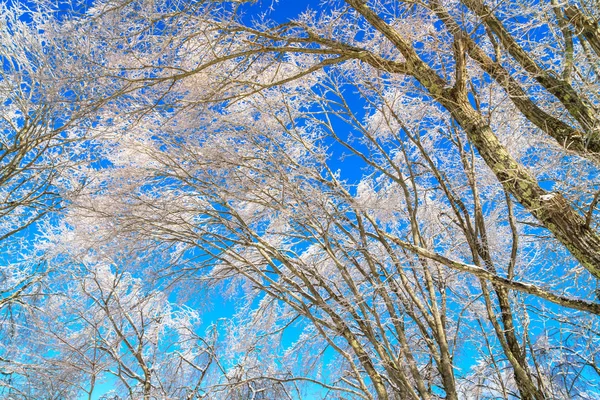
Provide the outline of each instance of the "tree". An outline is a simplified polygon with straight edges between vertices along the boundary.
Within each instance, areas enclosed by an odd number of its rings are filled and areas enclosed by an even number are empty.
[[[92,128],[93,122],[86,117],[102,103],[102,97],[92,96],[87,87],[84,95],[82,89],[87,68],[53,27],[52,21],[56,22],[56,7],[44,2],[9,4],[5,2],[0,5],[0,59],[2,66],[0,73],[0,91],[2,98],[0,105],[0,338],[0,385],[11,380],[14,363],[18,361],[21,326],[27,322],[39,299],[47,294],[46,279],[54,268],[36,248],[41,244],[41,230],[65,206],[65,195],[76,192],[85,184],[76,173],[79,164],[91,162],[89,140],[99,133]]]
[[[126,273],[113,273],[109,266],[97,265],[83,276],[69,283],[63,295],[52,297],[44,305],[44,313],[27,329],[29,335],[34,337],[34,353],[28,355],[29,362],[16,365],[12,373],[26,381],[13,386],[27,389],[13,394],[13,398],[62,398],[76,396],[83,392],[91,399],[100,383],[111,377],[116,383],[113,393],[132,398],[195,398],[192,383],[196,383],[196,392],[200,387],[214,356],[212,345],[194,333],[199,316],[192,310],[170,304],[163,293],[156,291],[148,292],[143,289],[139,280]]]
[[[202,281],[246,287],[237,300],[246,304],[233,331],[247,332],[241,354],[229,354],[229,360],[247,357],[244,367],[223,366],[228,396],[252,398],[301,395],[315,385],[323,395],[363,398],[594,398],[598,394],[596,353],[589,351],[597,340],[596,278],[600,277],[600,237],[598,233],[599,90],[597,10],[584,2],[569,4],[485,3],[479,0],[408,2],[347,0],[330,2],[281,24],[266,14],[256,22],[242,15],[253,10],[252,2],[98,2],[82,19],[60,26],[62,36],[84,29],[94,50],[81,55],[102,84],[99,127],[110,134],[98,144],[104,164],[86,169],[86,189],[72,198],[60,241],[77,245],[83,254],[118,254],[124,244],[139,251],[160,252],[173,262],[142,268],[174,283]],[[318,371],[330,358],[339,367],[325,376]],[[282,334],[296,331],[295,343],[285,346]],[[268,355],[270,362],[258,366],[254,354]]]

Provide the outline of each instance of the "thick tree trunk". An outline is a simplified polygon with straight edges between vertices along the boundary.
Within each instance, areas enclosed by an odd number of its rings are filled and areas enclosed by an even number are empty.
[[[588,42],[596,54],[600,57],[600,28],[597,22],[595,22],[590,18],[586,16],[575,6],[569,5],[564,10],[571,24],[576,27],[581,34]]]
[[[453,98],[440,98],[440,102],[450,111],[453,116],[466,132],[471,142],[475,146],[486,163],[492,170],[500,182],[506,189],[511,194],[558,239],[585,268],[596,277],[600,279],[600,238],[597,232],[590,228],[583,217],[578,214],[568,203],[562,194],[543,190],[525,168],[516,162],[498,140],[479,113],[473,110],[466,97],[461,99]]]
[[[405,57],[408,73],[418,80],[439,103],[443,105],[466,132],[470,141],[507,191],[511,194],[558,239],[585,268],[596,277],[600,279],[600,237],[597,232],[590,228],[582,216],[577,213],[560,193],[544,191],[532,175],[511,156],[495,135],[481,114],[473,109],[465,92],[447,87],[447,82],[443,79],[418,56],[411,44],[389,25],[362,0],[345,0],[348,4],[354,8],[376,29],[386,36]]]

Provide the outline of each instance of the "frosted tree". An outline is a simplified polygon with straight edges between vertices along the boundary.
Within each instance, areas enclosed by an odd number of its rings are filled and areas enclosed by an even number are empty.
[[[61,398],[77,396],[84,393],[90,398],[98,393],[97,386],[107,381],[115,383],[112,394],[130,398],[196,398],[204,392],[203,381],[214,358],[214,337],[201,338],[198,334],[199,316],[194,310],[169,303],[166,295],[157,290],[149,291],[142,287],[140,280],[127,273],[115,273],[113,268],[105,265],[96,265],[63,288],[61,294],[50,296],[42,303],[43,313],[36,314],[37,319],[20,328],[19,334],[30,339],[21,343],[19,361],[12,364],[12,369],[3,372],[13,376],[13,384],[6,387],[5,394],[12,398]]]
[[[261,8],[252,2],[97,1],[83,16],[55,26],[66,42],[83,30],[91,50],[82,54],[90,79],[82,98],[101,102],[93,128],[103,133],[93,145],[100,162],[72,172],[86,187],[69,195],[69,205],[57,241],[82,254],[120,254],[126,251],[160,253],[167,263],[129,265],[127,273],[152,275],[149,285],[164,280],[189,290],[197,282],[230,289],[241,306],[228,328],[227,343],[231,346],[207,395],[245,398],[302,397],[312,390],[322,397],[389,398],[597,398],[597,281],[600,265],[598,161],[600,126],[598,120],[598,13],[592,3],[460,2],[330,0],[287,21],[278,21],[265,9],[253,19],[243,15]],[[130,372],[116,372],[132,398],[155,387],[134,350],[122,360]]]

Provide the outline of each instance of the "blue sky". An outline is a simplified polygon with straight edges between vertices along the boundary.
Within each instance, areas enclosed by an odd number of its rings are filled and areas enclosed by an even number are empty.
[[[253,4],[246,4],[241,8],[245,14],[245,19],[250,19],[262,13],[266,13],[267,17],[271,18],[280,23],[284,23],[308,8],[319,9],[321,3],[317,0],[302,1],[288,0],[263,0]],[[202,297],[208,294],[204,291],[198,289],[198,293],[194,293],[195,297],[193,308],[201,312],[201,316],[203,323],[200,329],[202,331],[215,322],[224,318],[229,319],[234,314],[236,307],[236,301],[219,294],[213,295],[209,300],[210,304]],[[358,157],[352,156],[342,159],[339,155],[350,152],[330,138],[330,153],[334,155],[329,161],[331,168],[335,171],[340,169],[342,178],[351,184],[356,183],[361,176],[363,164]],[[364,103],[359,100],[359,96],[352,93],[352,87],[349,87],[347,92],[351,107],[357,114],[359,119],[363,117],[365,112]],[[98,399],[112,388],[115,379],[107,378],[105,383],[97,387],[93,398]],[[344,123],[337,121],[333,125],[343,138],[347,137],[352,133]],[[300,332],[299,328],[291,328],[285,335],[284,346],[294,341],[296,335]],[[465,365],[473,360],[469,355],[463,356],[458,367]],[[171,297],[171,301],[178,302],[183,301],[175,290]],[[542,186],[550,184],[541,182]],[[435,148],[439,151],[444,148]],[[535,325],[532,331],[536,332]]]

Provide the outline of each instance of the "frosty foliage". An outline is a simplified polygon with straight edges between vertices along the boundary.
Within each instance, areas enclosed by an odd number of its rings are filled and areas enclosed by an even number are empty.
[[[248,1],[102,0],[60,11],[45,1],[29,9],[25,4],[2,5],[0,94],[0,244],[0,396],[11,398],[251,399],[334,398],[380,399],[591,398],[598,397],[598,288],[600,244],[598,229],[600,131],[597,63],[600,52],[597,11],[586,2],[400,1],[327,0],[281,22],[276,19],[284,4]]]

